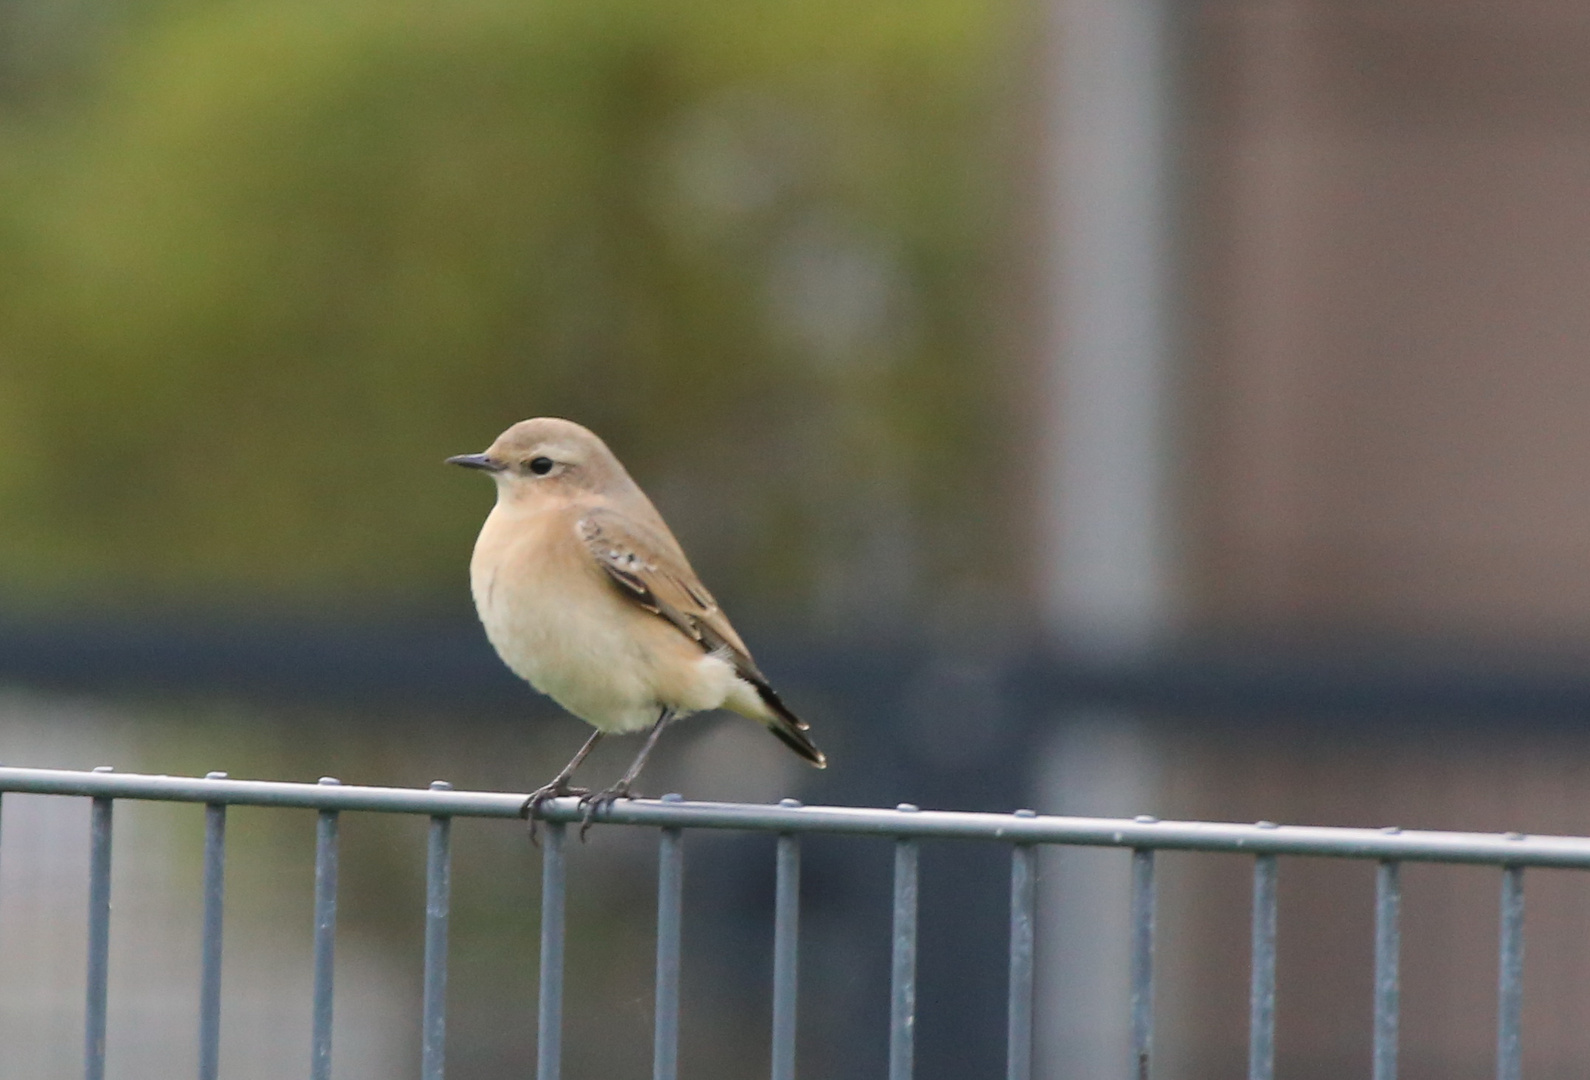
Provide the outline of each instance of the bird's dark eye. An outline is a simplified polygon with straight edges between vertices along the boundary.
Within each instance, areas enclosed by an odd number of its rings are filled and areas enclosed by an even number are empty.
[[[552,470],[554,463],[550,458],[543,456],[539,456],[528,461],[528,467],[531,472],[537,475],[545,475]]]

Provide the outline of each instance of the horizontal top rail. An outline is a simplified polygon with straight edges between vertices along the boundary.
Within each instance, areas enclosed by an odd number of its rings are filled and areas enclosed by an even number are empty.
[[[829,833],[935,839],[997,840],[1010,843],[1075,845],[1590,869],[1590,837],[1472,833],[1255,824],[1043,816],[1024,811],[1007,814],[800,805],[791,801],[769,805],[638,799],[618,801],[598,815],[598,821],[617,824],[795,833]],[[334,781],[305,783],[0,767],[0,792],[453,816],[517,818],[527,795],[512,793],[343,785]],[[539,817],[554,822],[577,822],[583,814],[577,800],[569,796],[544,803]]]

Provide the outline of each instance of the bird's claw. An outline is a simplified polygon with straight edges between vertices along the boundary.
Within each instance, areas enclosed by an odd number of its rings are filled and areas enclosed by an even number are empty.
[[[634,798],[629,784],[621,782],[600,792],[583,794],[579,803],[582,810],[580,837],[583,843],[596,815],[605,811],[619,798]]]
[[[538,846],[537,829],[537,822],[542,804],[552,799],[567,796],[582,796],[582,804],[585,797],[589,796],[589,789],[572,787],[566,779],[548,784],[530,794],[521,806],[520,815],[528,820],[529,837],[533,845]]]

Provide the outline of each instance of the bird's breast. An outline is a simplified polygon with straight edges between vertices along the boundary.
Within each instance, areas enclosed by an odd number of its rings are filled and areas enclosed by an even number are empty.
[[[488,639],[510,669],[573,713],[603,731],[636,731],[652,724],[662,704],[687,712],[717,707],[728,693],[733,674],[730,665],[705,653],[669,623],[621,596],[589,557],[566,514],[508,518],[494,511],[481,533],[471,565],[472,592]]]

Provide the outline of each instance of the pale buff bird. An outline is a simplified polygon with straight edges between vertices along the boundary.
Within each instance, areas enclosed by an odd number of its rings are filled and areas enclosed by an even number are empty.
[[[625,798],[662,731],[674,718],[722,707],[759,722],[809,763],[823,769],[827,759],[806,734],[809,728],[784,705],[709,592],[704,588],[658,511],[601,439],[579,424],[556,418],[535,418],[510,426],[485,452],[451,457],[448,462],[492,474],[498,498],[478,537],[470,567],[472,596],[490,642],[510,669],[596,729],[567,766],[525,801],[527,815],[550,797],[581,795],[588,825],[592,814],[621,796]],[[645,745],[617,784],[594,795],[569,783],[575,770],[605,734],[650,730]]]

